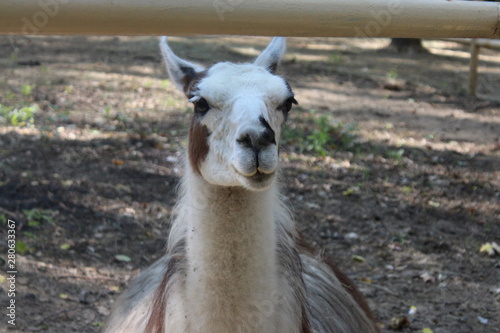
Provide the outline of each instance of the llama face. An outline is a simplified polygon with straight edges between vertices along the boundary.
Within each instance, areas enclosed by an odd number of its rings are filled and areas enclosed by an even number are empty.
[[[278,145],[281,134],[281,128],[293,101],[293,94],[286,82],[281,78],[272,74],[265,69],[255,64],[243,64],[219,63],[209,69],[190,94],[190,99],[194,104],[195,112],[192,126],[204,126],[208,151],[203,160],[190,159],[194,163],[198,163],[200,174],[210,183],[227,186],[243,186],[249,189],[260,189],[268,187],[274,178],[278,165]],[[201,142],[200,138],[190,137],[191,142]],[[195,136],[200,132],[192,131]]]
[[[183,88],[190,101],[194,104],[194,113],[190,129],[188,153],[191,167],[209,183],[224,186],[242,186],[251,190],[261,190],[269,187],[275,177],[278,164],[278,144],[280,139],[282,126],[293,103],[296,103],[289,85],[280,77],[273,74],[284,50],[284,39],[275,38],[265,51],[259,56],[254,64],[219,63],[205,70],[178,58],[163,44],[162,49],[171,78],[178,76],[177,85]],[[173,70],[169,62],[178,64]]]

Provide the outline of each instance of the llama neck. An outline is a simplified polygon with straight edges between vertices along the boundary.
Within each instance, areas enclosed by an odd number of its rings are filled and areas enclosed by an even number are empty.
[[[278,292],[278,270],[276,262],[276,240],[274,220],[276,203],[276,188],[260,192],[252,192],[241,188],[213,186],[192,174],[187,180],[184,204],[188,206],[185,212],[187,257],[186,297],[190,311],[201,331],[237,332],[233,324],[250,321],[248,314],[265,302],[272,303]],[[217,315],[207,313],[206,309],[217,309]]]

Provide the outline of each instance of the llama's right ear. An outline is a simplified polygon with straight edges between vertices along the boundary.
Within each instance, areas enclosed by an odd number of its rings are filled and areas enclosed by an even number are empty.
[[[204,67],[187,61],[182,59],[175,55],[168,45],[167,41],[167,37],[163,36],[160,40],[160,47],[163,58],[171,81],[174,83],[177,88],[187,94],[187,90],[191,82],[196,78],[198,73],[203,71]]]
[[[277,69],[280,62],[283,57],[286,50],[286,37],[274,37],[270,43],[266,48],[257,58],[254,63],[259,66],[263,67],[273,74],[276,74]]]

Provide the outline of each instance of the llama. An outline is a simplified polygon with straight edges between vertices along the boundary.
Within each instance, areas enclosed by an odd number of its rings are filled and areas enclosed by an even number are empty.
[[[275,72],[285,50],[285,38],[275,37],[254,63],[236,64],[226,62],[218,63],[207,69],[174,55],[163,36],[160,46],[170,78],[194,105],[179,199],[164,256],[137,277],[116,303],[103,332],[110,333],[294,333],[370,333],[378,331],[368,306],[352,282],[341,273],[302,245],[291,216],[284,204],[279,190],[278,147],[282,127],[293,104],[297,104],[290,85]]]

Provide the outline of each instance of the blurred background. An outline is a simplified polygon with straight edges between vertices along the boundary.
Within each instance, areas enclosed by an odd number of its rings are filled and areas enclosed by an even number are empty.
[[[392,41],[388,39],[288,38],[288,52],[280,72],[290,83],[300,105],[292,110],[282,139],[283,183],[299,227],[310,242],[323,248],[357,283],[387,331],[392,327],[403,331],[454,332],[499,332],[499,257],[493,242],[500,243],[500,51],[481,47],[476,97],[469,94],[470,45],[444,40]],[[7,218],[17,221],[18,301],[16,332],[98,332],[114,300],[126,285],[129,278],[158,258],[164,246],[181,169],[181,163],[192,107],[167,79],[155,37],[9,37],[0,37],[0,212],[1,238],[5,237]],[[245,37],[174,37],[169,41],[176,54],[207,66],[221,60],[240,62],[250,61],[269,43],[269,38]],[[6,300],[7,275],[0,272],[0,300]],[[5,266],[6,242],[0,243],[0,263]]]

